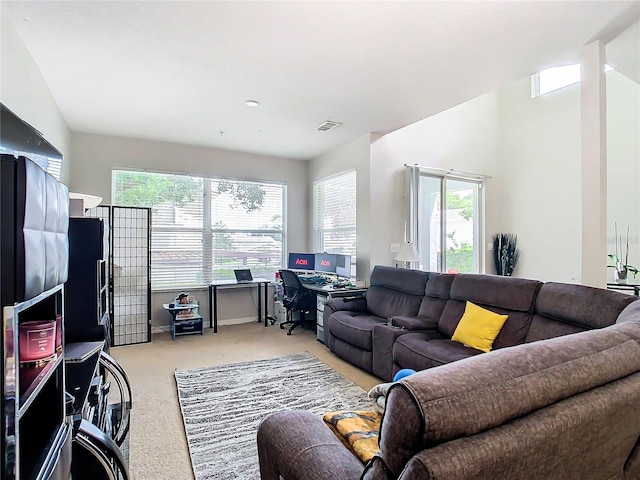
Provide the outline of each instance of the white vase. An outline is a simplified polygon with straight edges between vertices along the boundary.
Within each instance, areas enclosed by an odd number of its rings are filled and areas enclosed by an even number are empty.
[[[628,281],[628,270],[624,267],[620,269],[620,270],[616,268],[614,272],[614,279],[616,283],[627,283]]]

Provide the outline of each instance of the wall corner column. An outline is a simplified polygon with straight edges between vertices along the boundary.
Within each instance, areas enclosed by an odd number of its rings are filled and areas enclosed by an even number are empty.
[[[606,81],[604,72],[605,58],[605,50],[603,42],[597,41],[584,46],[581,51],[581,128],[582,234],[582,254],[581,259],[582,269],[581,284],[599,287],[606,287],[607,259],[606,241],[607,235],[607,200],[606,115]]]

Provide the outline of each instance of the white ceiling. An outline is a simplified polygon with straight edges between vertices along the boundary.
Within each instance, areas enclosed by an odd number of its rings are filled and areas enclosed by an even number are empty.
[[[71,131],[78,131],[200,145],[296,159],[310,159],[368,132],[387,133],[523,78],[544,68],[578,61],[581,47],[597,38],[607,42],[639,18],[639,1],[318,1],[163,1],[63,1],[1,1],[3,15],[7,15],[39,67]],[[341,122],[342,126],[326,133],[314,129],[325,120]],[[253,109],[244,105],[247,99],[257,99],[261,105]]]

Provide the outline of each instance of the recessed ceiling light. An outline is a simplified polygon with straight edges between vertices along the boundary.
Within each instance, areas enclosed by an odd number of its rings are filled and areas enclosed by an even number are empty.
[[[256,100],[246,100],[245,104],[250,107],[256,107],[260,105],[260,103]]]

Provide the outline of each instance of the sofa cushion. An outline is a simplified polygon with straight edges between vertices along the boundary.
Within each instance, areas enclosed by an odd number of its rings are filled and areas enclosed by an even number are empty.
[[[350,344],[360,349],[372,351],[372,332],[374,325],[386,323],[386,319],[367,313],[355,312],[337,311],[332,314],[331,318],[330,327],[331,335],[335,337],[346,341]]]
[[[422,299],[422,295],[409,294],[402,292],[395,291],[385,287],[376,286],[372,286],[368,288],[366,295],[367,303],[367,309],[370,314],[382,317],[386,320],[396,315],[402,315],[413,316],[417,314]]]
[[[637,297],[621,294],[617,292],[580,285],[549,282],[542,286],[536,298],[535,307],[535,312],[526,336],[525,341],[530,342],[579,332],[596,328],[601,328],[614,324],[622,313],[636,301]]]
[[[404,315],[413,316],[417,315],[422,299],[429,274],[422,271],[401,269],[376,265],[371,275],[369,287],[366,294],[368,313],[387,319],[395,315]]]
[[[630,304],[635,301],[635,297],[608,290],[579,285],[549,282],[542,285],[535,301],[535,313],[525,342],[530,342],[590,329],[606,327],[615,323],[621,312]]]
[[[433,273],[429,274],[423,298],[418,312],[418,316],[434,320],[438,320],[440,317],[449,297],[452,282],[455,275],[451,274]]]
[[[508,317],[508,315],[500,315],[478,306],[467,300],[464,313],[454,332],[451,340],[488,353],[491,349],[494,341]]]
[[[465,301],[470,301],[478,305],[483,305],[495,307],[511,311],[532,312],[536,295],[542,284],[541,281],[518,278],[493,275],[477,274],[457,274],[453,280],[450,292],[450,298]]]
[[[451,341],[435,331],[428,331],[426,332],[416,332],[408,333],[399,337],[394,344],[393,349],[393,363],[399,368],[410,368],[418,371],[442,365],[483,353],[479,350],[468,347],[456,342]],[[424,347],[428,344],[428,348]]]
[[[379,286],[405,293],[422,296],[424,294],[427,280],[429,276],[429,272],[376,265],[371,273],[370,282],[370,286]]]
[[[411,316],[395,316],[391,318],[391,322],[393,326],[400,327],[409,330],[433,330],[437,329],[438,321],[439,320],[426,317],[418,316],[413,317]]]
[[[523,343],[528,332],[532,316],[530,312],[513,311],[484,304],[476,304],[482,307],[501,315],[509,315],[493,344],[493,349],[498,349]],[[438,323],[438,330],[446,337],[451,338],[465,310],[466,302],[460,300],[450,299],[447,304]]]

